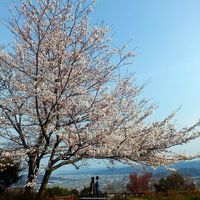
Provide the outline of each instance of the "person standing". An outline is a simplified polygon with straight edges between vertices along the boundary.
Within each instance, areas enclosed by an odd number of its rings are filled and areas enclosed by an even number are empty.
[[[96,192],[96,197],[99,197],[100,196],[100,192],[99,181],[99,176],[96,176],[95,188]]]
[[[91,196],[94,196],[95,192],[96,188],[95,190],[95,186],[94,177],[91,177],[90,188],[90,192]]]

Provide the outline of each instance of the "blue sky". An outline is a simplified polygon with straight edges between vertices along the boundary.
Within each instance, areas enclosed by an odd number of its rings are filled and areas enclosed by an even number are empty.
[[[200,118],[200,80],[199,76],[200,72],[200,11],[199,13],[200,4],[199,0],[147,0],[97,0],[94,13],[95,19],[102,19],[113,27],[114,37],[112,42],[121,45],[132,39],[129,47],[136,50],[137,55],[134,60],[134,64],[128,70],[135,72],[138,82],[142,83],[146,80],[151,79],[151,83],[144,90],[143,96],[150,98],[152,102],[158,104],[159,108],[157,113],[154,119],[159,119],[166,115],[177,108],[182,105],[182,110],[178,113],[177,118],[180,125],[191,124]]]
[[[200,117],[200,28],[200,11],[199,13],[200,4],[200,0],[110,0],[98,0],[94,10],[94,20],[103,19],[106,23],[111,25],[115,34],[112,42],[121,45],[127,42],[131,39],[129,46],[131,50],[136,48],[136,55],[133,65],[129,67],[129,71],[136,72],[137,82],[142,83],[149,79],[151,80],[150,84],[144,89],[143,96],[151,99],[153,103],[157,104],[159,107],[152,117],[155,120],[160,120],[172,111],[176,110],[180,105],[183,108],[177,113],[176,122],[178,127],[188,126],[196,122]],[[186,151],[192,153],[200,151],[199,144],[200,140],[187,145],[181,148],[179,146],[176,151]]]
[[[161,120],[171,112],[182,106],[182,109],[176,114],[176,123],[178,127],[188,126],[200,119],[200,76],[200,11],[199,13],[200,4],[199,0],[135,0],[97,0],[94,16],[95,19],[103,19],[106,23],[112,25],[115,35],[112,41],[118,45],[122,45],[131,39],[132,41],[129,45],[130,49],[135,49],[137,55],[134,60],[134,64],[128,68],[130,72],[136,72],[137,83],[142,83],[150,79],[150,83],[144,90],[142,96],[148,98],[159,107],[153,115],[152,120]],[[183,146],[175,147],[176,151],[183,151],[192,154],[200,151],[199,144],[199,140]]]
[[[177,124],[180,127],[193,124],[200,118],[200,27],[200,11],[199,13],[200,4],[200,0],[110,0],[97,0],[92,17],[92,22],[99,20],[103,20],[107,24],[111,25],[114,34],[113,41],[115,45],[120,46],[131,40],[129,44],[129,49],[135,49],[137,55],[134,60],[134,64],[129,67],[129,72],[136,72],[137,83],[143,83],[150,79],[150,84],[144,90],[142,96],[146,97],[159,106],[152,118],[156,120],[162,119],[172,111],[176,110],[179,106],[183,106],[176,116]],[[20,2],[17,0],[0,0],[0,17],[8,18],[8,10],[7,6],[14,2]],[[9,41],[10,35],[6,32],[4,27],[0,23],[0,43]],[[197,141],[188,146],[189,151],[200,151]]]

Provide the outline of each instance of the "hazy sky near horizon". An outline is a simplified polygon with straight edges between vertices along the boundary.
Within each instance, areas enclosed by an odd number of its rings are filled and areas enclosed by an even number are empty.
[[[182,106],[182,109],[177,113],[176,120],[179,127],[186,125],[191,125],[200,119],[200,11],[200,0],[97,0],[91,19],[93,23],[103,20],[107,24],[111,26],[114,34],[112,43],[117,46],[121,46],[131,40],[129,44],[129,49],[134,49],[137,55],[134,59],[134,63],[128,68],[130,72],[136,72],[137,83],[143,83],[150,79],[151,80],[144,90],[142,96],[149,98],[154,103],[158,105],[159,107],[152,117],[155,120],[161,120],[171,112]],[[0,0],[0,19],[9,17],[8,6],[14,2],[18,4],[19,0]],[[11,36],[0,23],[0,43],[9,42]],[[196,151],[200,151],[199,142],[188,145],[187,150],[192,152]]]

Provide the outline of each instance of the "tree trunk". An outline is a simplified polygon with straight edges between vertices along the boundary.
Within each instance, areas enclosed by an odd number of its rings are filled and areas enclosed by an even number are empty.
[[[51,174],[51,170],[46,170],[46,171],[41,184],[37,197],[38,200],[42,200],[44,198],[46,190],[48,184],[48,180],[49,180]]]
[[[28,171],[27,183],[25,184],[27,184],[25,188],[24,194],[24,198],[22,199],[27,199],[29,198],[30,200],[31,193],[34,187],[34,184],[36,172],[35,167],[36,169],[36,163],[34,161],[34,157],[30,157],[28,163],[29,168]]]
[[[23,196],[23,199],[26,200],[30,199],[31,193],[33,189],[33,188],[29,186],[26,186],[25,189]]]

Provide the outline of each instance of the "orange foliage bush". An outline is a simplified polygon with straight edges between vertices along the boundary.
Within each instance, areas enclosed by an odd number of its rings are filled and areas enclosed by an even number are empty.
[[[142,175],[138,175],[135,173],[131,173],[129,176],[129,183],[127,185],[127,190],[134,193],[143,193],[147,191],[149,191],[149,185],[152,175],[151,173],[146,173]]]

